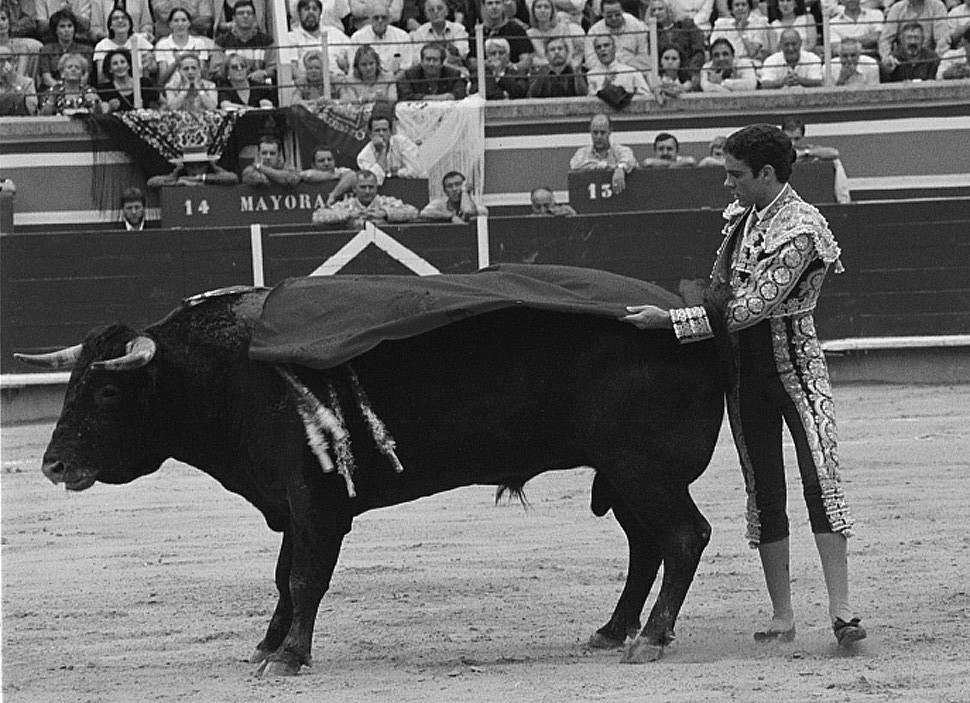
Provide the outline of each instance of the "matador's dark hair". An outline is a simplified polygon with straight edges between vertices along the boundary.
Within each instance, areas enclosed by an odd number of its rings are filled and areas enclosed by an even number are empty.
[[[789,180],[796,155],[789,137],[780,128],[767,124],[755,124],[744,128],[730,135],[723,150],[733,157],[748,164],[753,174],[757,174],[766,165],[771,165],[779,182],[785,183]]]

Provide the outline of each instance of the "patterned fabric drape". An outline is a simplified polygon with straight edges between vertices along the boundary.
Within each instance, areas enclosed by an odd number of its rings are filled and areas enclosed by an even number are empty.
[[[291,125],[296,135],[301,153],[301,164],[309,165],[312,161],[312,152],[317,145],[327,144],[332,148],[337,165],[357,170],[356,155],[368,141],[368,122],[376,107],[381,110],[378,103],[346,104],[334,102],[305,101],[293,105],[290,111]]]
[[[210,155],[221,156],[238,119],[239,112],[210,111],[196,112],[174,111],[161,111],[143,109],[119,113],[117,117],[125,126],[167,160],[177,159],[185,147],[205,145]]]

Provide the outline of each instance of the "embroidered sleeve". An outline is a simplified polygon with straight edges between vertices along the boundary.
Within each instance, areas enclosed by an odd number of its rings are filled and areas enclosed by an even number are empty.
[[[702,305],[685,308],[674,308],[669,310],[675,335],[680,342],[691,342],[704,340],[713,336],[709,320],[705,309]]]
[[[725,313],[725,320],[728,330],[733,332],[756,324],[770,315],[774,308],[781,304],[790,293],[809,264],[817,258],[811,236],[805,232],[796,235],[783,245],[757,262],[750,276],[735,289],[733,298],[728,304]]]

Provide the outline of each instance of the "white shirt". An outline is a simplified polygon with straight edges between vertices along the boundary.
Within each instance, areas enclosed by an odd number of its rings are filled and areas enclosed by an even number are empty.
[[[423,178],[427,176],[426,172],[421,163],[418,149],[415,143],[405,136],[396,134],[390,136],[390,143],[387,149],[387,166],[390,172],[386,172],[379,162],[372,142],[368,142],[356,157],[359,169],[371,171],[377,176],[378,185],[382,185],[386,177],[393,176],[408,178]]]
[[[342,18],[350,13],[350,8],[348,0],[320,0],[322,7],[322,12],[320,18],[320,24],[330,26],[342,31],[344,27]],[[299,0],[289,0],[288,4],[289,6],[290,15],[293,19],[293,27],[294,31],[300,28],[299,21],[299,15],[297,7]]]
[[[777,52],[767,57],[761,69],[761,82],[770,81],[776,82],[782,80],[791,72],[803,79],[822,80],[822,61],[816,54],[802,50],[798,62],[794,67],[789,66],[785,59],[783,52]],[[788,87],[782,84],[781,88]]]
[[[736,27],[736,21],[734,17],[716,19],[709,44],[720,38],[725,38],[731,43],[735,51],[735,56],[750,58],[744,42],[744,38],[757,43],[766,51],[771,49],[773,32],[765,18],[752,14],[749,18],[745,29],[739,31]]]
[[[589,95],[593,96],[607,84],[607,78],[612,78],[612,84],[616,85],[635,95],[650,95],[651,92],[642,74],[636,69],[628,65],[615,61],[607,67],[600,64],[590,70],[587,76]]]
[[[674,11],[675,19],[682,19],[687,18],[692,19],[697,26],[704,29],[710,29],[710,16],[712,12],[714,4],[714,0],[673,0],[669,3]]]
[[[878,61],[872,57],[864,54],[859,56],[858,62],[854,74],[842,85],[851,86],[860,86],[878,85],[880,82]],[[842,66],[839,56],[832,59],[831,70],[833,85],[838,81]]]
[[[210,59],[210,52],[214,47],[212,40],[205,37],[190,34],[188,41],[185,46],[179,46],[174,43],[173,36],[171,34],[159,39],[155,46],[155,57],[157,62],[162,63],[174,64],[178,54],[191,51],[197,53],[201,61],[206,62]]]
[[[850,38],[858,39],[874,31],[878,33],[882,32],[883,13],[877,9],[871,9],[862,7],[858,19],[853,19],[845,15],[844,9],[840,10],[838,14],[830,20],[830,43],[838,44],[845,39]]]
[[[955,43],[970,25],[970,7],[965,2],[953,8],[948,12],[947,21],[950,34],[950,40]]]
[[[615,31],[607,26],[605,20],[598,21],[591,27],[587,35],[585,49],[585,62],[588,69],[592,70],[601,65],[596,56],[594,45],[596,36],[610,34],[614,39],[616,51],[615,60],[643,71],[649,70],[651,66],[647,26],[635,17],[627,13],[623,13],[624,25],[620,30]]]
[[[287,33],[284,44],[286,48],[280,48],[280,61],[295,62],[299,63],[299,71],[303,71],[302,60],[305,55],[313,51],[320,51],[321,45],[321,36],[315,36],[300,27]],[[329,68],[330,72],[343,72],[337,61],[342,60],[349,66],[352,62],[350,39],[341,31],[329,25],[321,25],[321,29],[326,32],[328,45]]]
[[[100,40],[95,47],[92,58],[97,74],[97,78],[93,79],[89,77],[89,83],[93,84],[102,79],[103,75],[102,70],[102,62],[108,52],[117,49],[128,49],[130,53],[137,48],[140,52],[142,59],[142,68],[143,72],[145,63],[144,56],[153,54],[153,46],[144,35],[139,32],[130,36],[125,44],[119,44],[114,40],[107,38]]]
[[[440,34],[435,31],[430,22],[425,23],[411,33],[411,39],[414,44],[413,51],[420,60],[420,51],[423,45],[430,43],[451,43],[456,47],[461,57],[465,58],[469,52],[469,36],[464,26],[458,23],[446,20],[443,29]]]
[[[962,47],[948,50],[941,58],[935,78],[942,81],[944,72],[951,67],[966,64],[970,61],[967,57],[966,50]]]
[[[719,92],[752,91],[757,89],[757,74],[753,62],[749,59],[741,57],[734,60],[732,77],[724,79],[719,83],[715,83],[708,78],[713,69],[713,63],[709,60],[703,67],[701,73],[701,88],[703,92]]]
[[[417,62],[417,57],[413,50],[414,46],[409,33],[389,24],[383,37],[378,37],[370,24],[354,32],[351,38],[352,42],[359,45],[368,44],[376,51],[380,58],[382,69],[395,73],[401,69],[407,69]],[[399,55],[397,63],[395,67],[395,55]]]

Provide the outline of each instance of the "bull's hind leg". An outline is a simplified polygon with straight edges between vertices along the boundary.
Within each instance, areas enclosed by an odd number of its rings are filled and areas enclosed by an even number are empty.
[[[685,485],[669,492],[670,505],[667,510],[660,511],[670,521],[667,529],[655,524],[660,541],[664,570],[661,588],[656,602],[640,635],[632,642],[623,659],[623,663],[643,663],[659,659],[674,630],[675,623],[695,574],[701,556],[710,539],[711,527],[692,500]]]
[[[589,646],[593,648],[612,649],[622,647],[627,638],[635,638],[641,629],[640,617],[647,597],[657,575],[661,562],[661,553],[659,547],[635,515],[622,501],[618,500],[605,479],[598,475],[594,480],[592,501],[594,513],[603,516],[611,507],[617,520],[627,537],[629,548],[629,563],[626,583],[610,620],[590,637]]]
[[[293,607],[289,584],[292,555],[292,539],[289,531],[284,532],[275,572],[275,581],[279,595],[279,599],[263,640],[258,644],[250,659],[251,663],[257,664],[263,662],[272,653],[279,648],[291,626]]]

